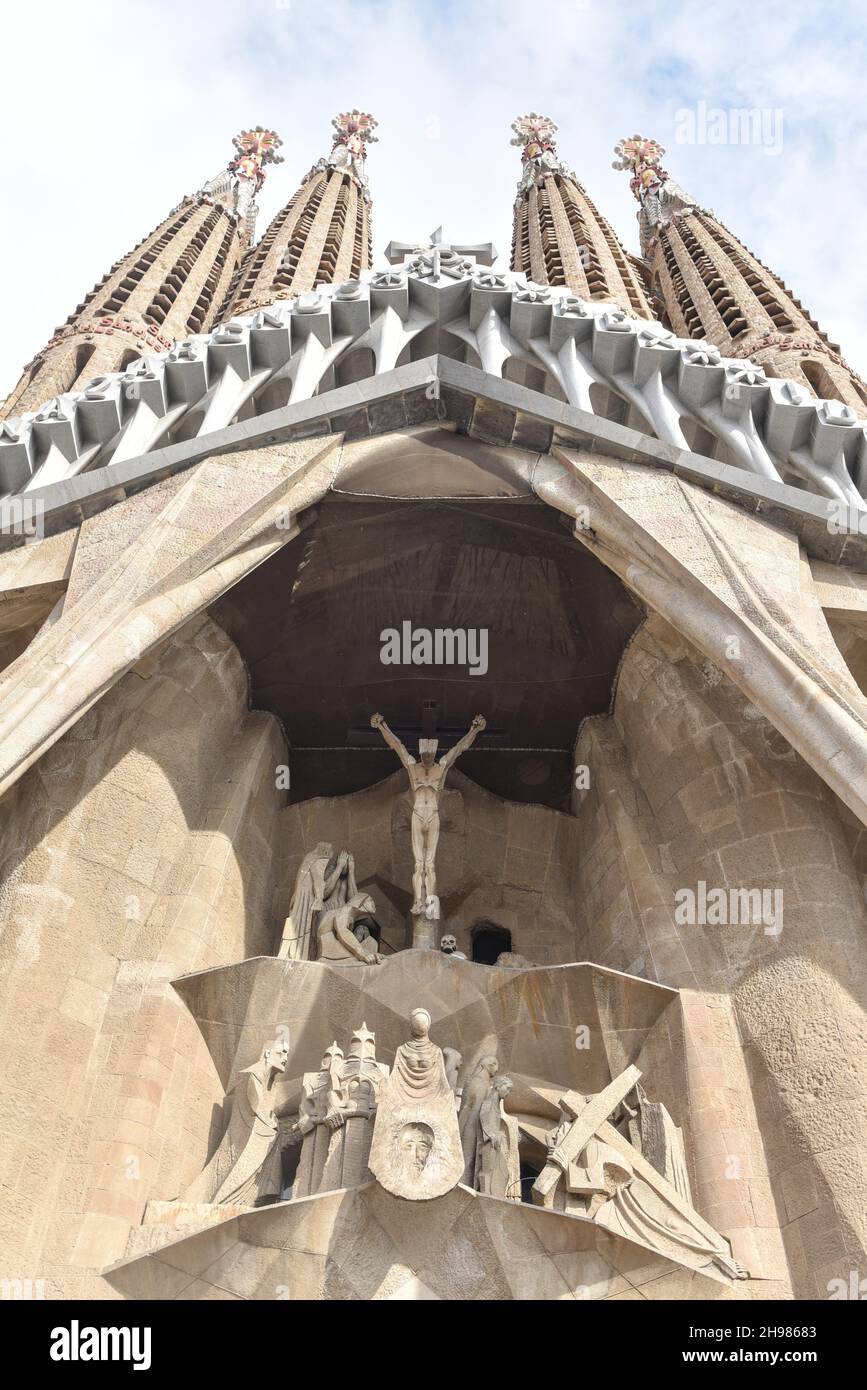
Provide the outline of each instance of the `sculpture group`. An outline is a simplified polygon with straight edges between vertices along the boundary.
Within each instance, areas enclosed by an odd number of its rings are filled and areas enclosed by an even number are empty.
[[[485,1052],[466,1068],[459,1051],[432,1042],[430,1012],[417,1007],[410,1012],[408,1039],[396,1049],[392,1066],[377,1060],[375,1035],[363,1022],[352,1034],[346,1054],[335,1040],[325,1053],[317,1070],[302,1074],[300,1101],[280,1103],[278,1082],[288,1071],[288,1048],[282,1041],[265,1047],[258,1062],[238,1074],[230,1122],[219,1150],[185,1198],[252,1207],[284,1199],[294,1201],[375,1181],[396,1199],[426,1201],[442,1197],[461,1182],[483,1196],[533,1204],[595,1225],[695,1269],[711,1263],[732,1278],[746,1277],[724,1238],[697,1213],[691,1201],[682,1136],[663,1105],[647,1100],[638,1068],[630,1065],[597,1094],[559,1091],[559,1118],[543,1135],[545,1160],[528,1166],[522,1189],[522,1145],[538,1139],[538,1118],[512,1112],[513,1078],[502,1073],[495,1053]],[[294,1151],[294,1177],[285,1188],[281,1177],[286,1151]]]
[[[377,912],[373,897],[359,891],[353,854],[344,849],[336,853],[329,842],[321,842],[302,859],[297,875],[289,914],[284,925],[278,955],[286,959],[319,959],[335,963],[381,964],[383,958],[366,922]],[[439,836],[439,801],[449,769],[487,725],[482,715],[476,715],[467,733],[437,761],[437,739],[419,739],[419,757],[415,759],[390,729],[381,713],[371,716],[371,726],[379,730],[388,746],[397,753],[408,775],[412,801],[411,838],[414,862],[412,916],[416,921],[412,944],[434,946],[433,927],[440,917],[435,865]],[[443,937],[445,952],[460,956],[454,936]]]
[[[563,1217],[586,1221],[690,1268],[713,1265],[731,1278],[746,1277],[724,1238],[694,1211],[682,1135],[664,1106],[647,1098],[638,1068],[630,1065],[595,1095],[547,1084],[540,1092],[531,1078],[517,1078],[521,1104],[516,1103],[515,1078],[503,1074],[495,1048],[483,1047],[465,1063],[460,1051],[431,1040],[431,1014],[421,1007],[409,1014],[409,1038],[396,1048],[390,1065],[376,1058],[376,1037],[363,1021],[351,1035],[346,1053],[335,1039],[315,1070],[303,1073],[294,1094],[287,1097],[288,1049],[280,1042],[265,1047],[257,1063],[238,1074],[232,1093],[233,1109],[223,1142],[187,1198],[252,1206],[283,1200],[294,1201],[375,1182],[396,1200],[435,1201],[461,1183],[486,1198],[533,1204]],[[380,965],[385,961],[374,934],[376,902],[358,886],[353,854],[321,841],[301,861],[278,955],[301,961],[315,956],[331,965]],[[448,771],[486,725],[481,715],[448,753],[436,761],[437,740],[421,738],[416,759],[377,713],[370,720],[407,771],[412,802],[413,896],[413,945],[433,945],[424,932],[440,919],[436,872],[440,798]],[[444,932],[438,944],[443,955],[466,960],[453,933]],[[510,952],[497,963],[518,970],[532,963]],[[551,1115],[554,1095],[560,1116],[546,1127],[538,1111]]]

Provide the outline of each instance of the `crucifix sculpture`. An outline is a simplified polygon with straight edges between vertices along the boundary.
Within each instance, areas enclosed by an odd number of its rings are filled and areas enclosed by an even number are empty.
[[[439,917],[439,904],[436,892],[435,859],[439,835],[439,799],[448,771],[460,755],[469,748],[487,724],[481,715],[475,716],[468,732],[437,763],[436,756],[438,741],[434,738],[419,738],[419,759],[412,756],[388,726],[382,714],[376,712],[371,718],[371,726],[379,730],[386,743],[396,752],[408,775],[412,797],[411,835],[414,861],[412,914],[414,918],[413,945],[434,947],[433,924]]]

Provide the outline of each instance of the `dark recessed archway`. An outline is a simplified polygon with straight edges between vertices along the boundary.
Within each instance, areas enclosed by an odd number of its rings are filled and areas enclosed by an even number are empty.
[[[488,728],[458,766],[474,781],[501,796],[564,808],[569,805],[572,747],[582,718],[607,710],[619,656],[643,614],[617,578],[577,541],[559,514],[529,495],[480,500],[358,497],[331,492],[301,535],[217,602],[212,615],[234,640],[250,669],[253,705],[279,715],[291,746],[291,800],[344,794],[376,783],[400,765],[368,723],[372,712],[380,711],[414,754],[419,735],[439,738],[441,754],[465,732],[476,712],[486,716]],[[389,664],[384,658],[383,632],[404,633],[408,623],[412,632],[476,632],[476,645],[462,665],[460,644],[431,649],[431,663]]]

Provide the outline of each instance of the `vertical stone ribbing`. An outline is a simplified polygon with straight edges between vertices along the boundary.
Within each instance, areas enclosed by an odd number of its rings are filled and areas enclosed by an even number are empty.
[[[820,398],[838,399],[863,413],[867,400],[867,384],[846,364],[839,351],[787,286],[708,210],[699,208],[659,164],[664,151],[656,142],[636,136],[618,143],[616,167],[632,172],[631,186],[639,202],[642,252],[672,328],[680,335],[709,340],[727,357],[749,357],[773,377],[791,377]]]
[[[144,354],[168,351],[174,340],[207,330],[213,323],[252,230],[255,205],[252,198],[264,180],[263,165],[280,161],[274,151],[281,141],[271,132],[258,128],[235,138],[238,155],[223,174],[183,201],[129,253],[121,259],[91,291],[28,366],[0,411],[0,417],[37,409],[59,394],[79,389],[98,375],[119,371]]]
[[[370,202],[364,166],[367,143],[374,141],[375,120],[367,114],[355,111],[335,118],[335,143],[330,155],[314,166],[290,201],[276,215],[259,243],[250,249],[237,270],[224,301],[221,317],[247,313],[281,299],[308,292],[318,285],[354,279],[372,265]]]
[[[599,212],[573,174],[558,159],[553,138],[557,126],[546,118],[533,113],[512,123],[516,136],[511,142],[522,147],[523,174],[515,204],[511,267],[538,284],[567,286],[583,298],[615,303],[632,316],[654,317],[641,278],[606,220]]]

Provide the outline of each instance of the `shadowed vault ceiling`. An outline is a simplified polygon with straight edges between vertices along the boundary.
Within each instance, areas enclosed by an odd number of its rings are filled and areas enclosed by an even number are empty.
[[[553,510],[528,497],[481,501],[359,498],[330,492],[303,533],[221,599],[211,612],[240,649],[251,674],[253,704],[280,717],[290,744],[291,800],[344,794],[376,783],[400,765],[369,725],[370,713],[380,710],[414,755],[419,734],[440,738],[440,755],[466,730],[474,713],[485,715],[489,727],[458,765],[472,780],[501,796],[564,808],[569,804],[572,748],[582,718],[607,710],[619,655],[643,615],[617,578],[578,543]],[[415,629],[488,629],[488,670],[476,675],[457,665],[383,665],[381,633],[409,621]]]

